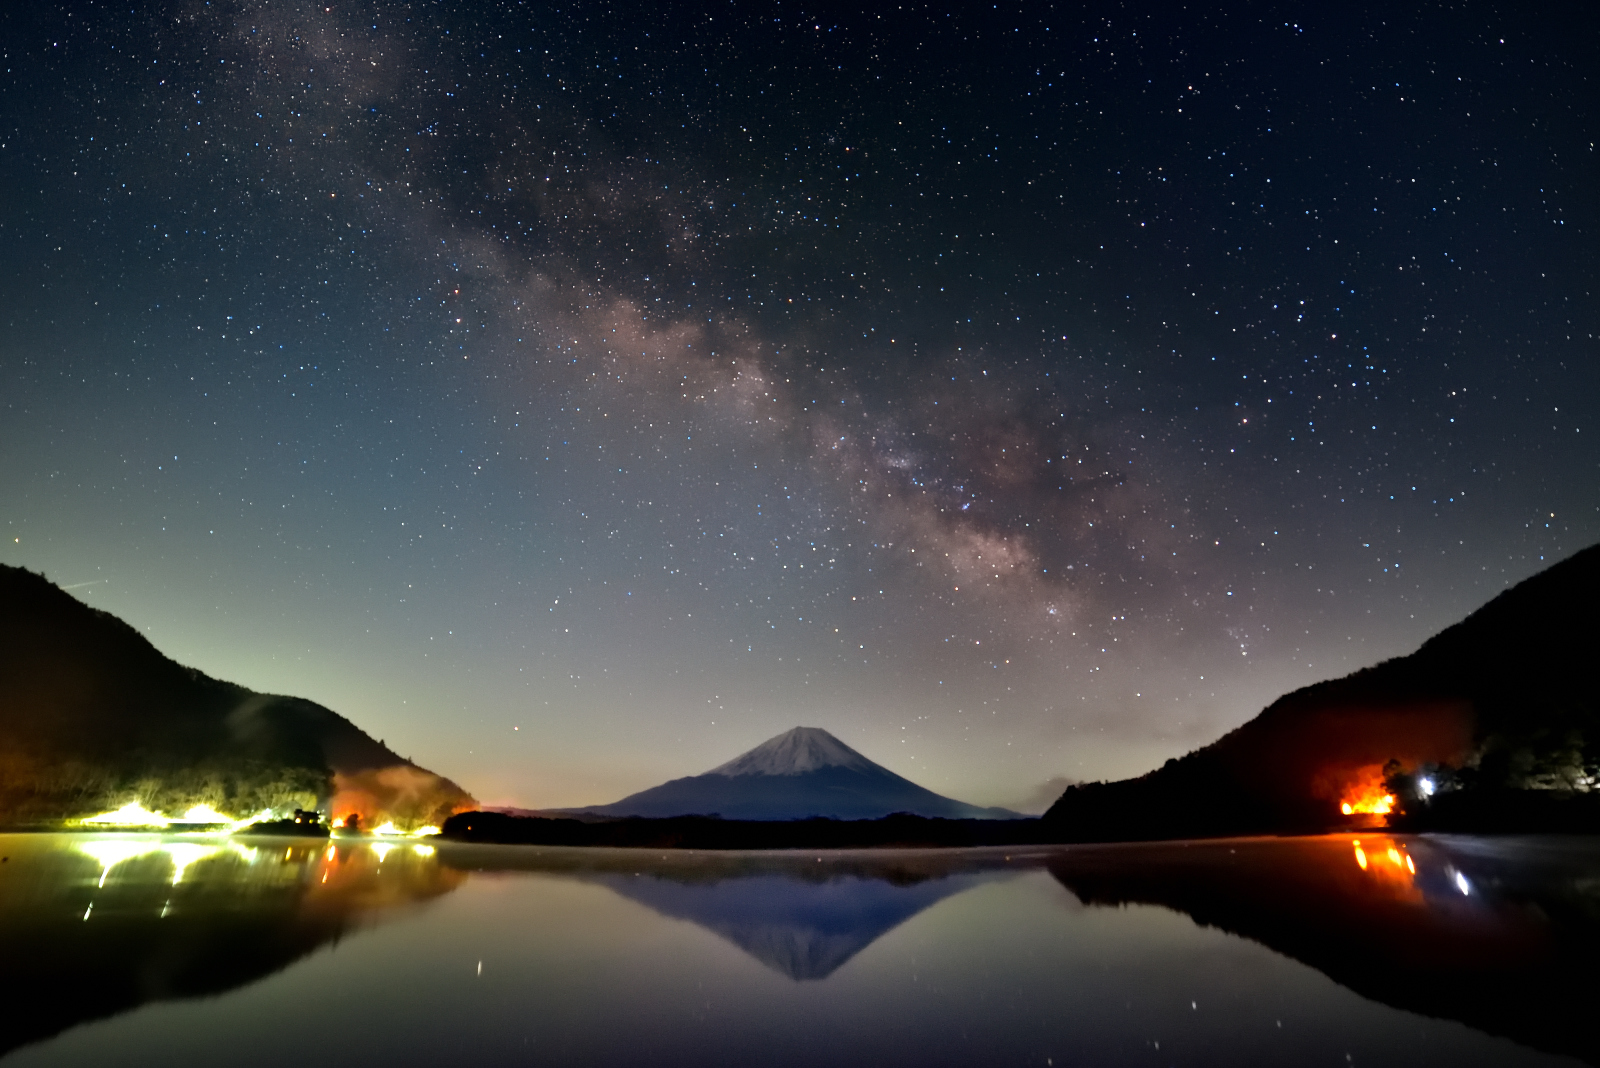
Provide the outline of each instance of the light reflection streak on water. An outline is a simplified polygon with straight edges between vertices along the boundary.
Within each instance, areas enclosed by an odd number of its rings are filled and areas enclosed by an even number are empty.
[[[202,860],[221,855],[232,855],[249,867],[262,860],[262,851],[257,847],[234,841],[203,844],[195,841],[167,841],[151,838],[118,836],[77,842],[74,848],[93,859],[102,867],[97,887],[103,888],[112,870],[128,861],[157,854],[165,854],[174,866],[173,885],[180,883],[191,866]],[[337,862],[337,850],[330,844],[322,857],[325,864],[332,865]],[[293,863],[294,847],[285,848],[282,860],[286,863]],[[392,847],[383,846],[384,851]]]
[[[1418,867],[1406,844],[1389,839],[1376,842],[1353,839],[1351,843],[1356,865],[1374,882],[1402,898],[1421,902],[1425,896],[1418,884]]]
[[[98,862],[102,868],[97,886],[103,888],[110,871],[118,865],[128,860],[164,850],[160,841],[117,838],[76,843],[78,849]]]
[[[1439,891],[1447,889],[1462,896],[1471,896],[1471,883],[1461,871],[1424,848],[1420,863],[1408,844],[1391,839],[1381,843],[1368,842],[1365,846],[1360,838],[1351,841],[1355,864],[1379,885],[1386,885],[1403,897],[1421,901],[1425,899],[1436,902],[1440,900]]]
[[[199,841],[123,833],[81,839],[73,843],[73,850],[94,860],[101,868],[94,889],[105,890],[113,872],[129,861],[163,855],[173,867],[169,885],[175,887],[191,880],[191,868],[203,861],[224,857],[254,873],[247,877],[277,883],[303,881],[314,884],[319,890],[338,893],[348,879],[381,874],[385,860],[402,846],[388,842],[328,843],[325,847],[310,843],[289,844],[277,855],[276,846],[266,848],[221,838]],[[416,843],[408,851],[420,859],[429,860],[437,853],[433,846]],[[160,916],[166,918],[174,904],[170,896],[161,905]],[[87,922],[95,912],[94,901],[89,902],[80,919]],[[135,877],[135,883],[148,879],[148,875]]]
[[[236,842],[204,844],[192,841],[165,841],[157,839],[120,837],[76,842],[76,850],[96,860],[102,868],[96,887],[103,888],[111,871],[127,861],[156,854],[166,854],[173,866],[174,872],[171,882],[175,886],[182,881],[189,867],[202,860],[230,852],[248,865],[255,863],[260,853],[259,849]]]
[[[1360,839],[1352,839],[1352,845],[1355,862],[1359,868],[1372,874],[1407,881],[1406,876],[1410,877],[1409,881],[1414,883],[1418,868],[1407,847],[1391,839],[1377,846],[1375,853],[1369,853]],[[1378,863],[1374,866],[1375,855]],[[1386,867],[1382,862],[1387,861]]]
[[[175,887],[181,882],[188,867],[198,861],[224,852],[224,848],[220,845],[205,846],[194,843],[182,842],[163,845],[161,850],[171,858],[174,868],[172,883]]]

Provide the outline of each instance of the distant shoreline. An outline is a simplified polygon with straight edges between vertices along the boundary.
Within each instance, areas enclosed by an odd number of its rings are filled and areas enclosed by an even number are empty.
[[[946,819],[897,814],[877,819],[843,820],[820,817],[782,821],[727,820],[703,815],[657,818],[626,817],[602,821],[510,815],[491,812],[470,812],[453,815],[442,827],[441,839],[466,843],[727,850],[964,847],[1053,844],[1040,819]]]
[[[1492,836],[1537,834],[1588,835],[1600,834],[1600,796],[1591,804],[1558,804],[1541,797],[1499,797],[1496,805],[1479,810],[1477,806],[1433,814],[1436,818],[1415,814],[1392,819],[1388,826],[1359,826],[1335,821],[1319,826],[1239,828],[1187,834],[1158,822],[1144,829],[1122,826],[1107,829],[1118,833],[1094,834],[1041,817],[1014,819],[948,819],[899,813],[876,819],[844,820],[820,817],[783,821],[728,820],[704,814],[661,818],[626,817],[601,820],[517,815],[478,811],[459,813],[445,822],[440,838],[458,843],[743,851],[793,849],[931,848],[1197,841],[1239,837],[1305,837],[1330,834],[1368,835],[1446,833]]]

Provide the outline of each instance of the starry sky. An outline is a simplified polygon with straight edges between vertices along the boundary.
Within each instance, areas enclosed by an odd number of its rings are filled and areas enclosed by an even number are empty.
[[[713,766],[793,725],[820,726],[902,775],[974,804],[1039,804],[1054,781],[1134,775],[1221,735],[1286,690],[1404,653],[1511,584],[1600,539],[1600,368],[1596,320],[1600,27],[1589,5],[1206,5],[385,2],[61,2],[0,12],[0,560],[33,568],[138,627],[166,654],[221,678],[321,701],[491,804],[593,804]]]

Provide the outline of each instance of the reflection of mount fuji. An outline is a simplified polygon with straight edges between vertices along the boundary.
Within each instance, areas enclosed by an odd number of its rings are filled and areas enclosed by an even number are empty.
[[[754,874],[711,883],[683,882],[660,876],[607,876],[597,881],[667,917],[688,920],[717,933],[768,966],[796,980],[823,980],[884,934],[938,901],[994,878],[998,872],[953,874],[907,884],[854,875],[809,881],[784,874]]]
[[[519,848],[455,844],[440,853],[441,864],[466,872],[528,872],[562,876],[608,887],[666,917],[687,920],[720,935],[771,968],[797,980],[824,979],[880,937],[933,904],[982,883],[1011,878],[1020,871],[1037,868],[1043,853],[1009,855],[997,850],[887,850],[831,851],[820,864],[816,854],[789,850],[771,852],[672,850],[656,854],[636,849],[586,848]]]

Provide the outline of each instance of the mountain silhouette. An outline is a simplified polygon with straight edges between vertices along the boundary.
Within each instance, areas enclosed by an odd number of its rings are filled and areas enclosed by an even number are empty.
[[[1600,644],[1600,550],[1589,548],[1509,589],[1408,656],[1292,692],[1219,740],[1136,779],[1069,787],[1042,819],[1045,836],[1061,841],[1175,838],[1325,830],[1342,825],[1341,800],[1363,790],[1394,797],[1394,824],[1418,829],[1487,830],[1600,829],[1600,720],[1600,690],[1594,686],[1594,655]]]
[[[735,820],[789,820],[820,816],[841,819],[875,819],[899,812],[950,819],[1017,818],[1010,810],[973,806],[936,794],[878,765],[820,728],[796,727],[701,775],[675,779],[611,804],[567,811],[604,816],[662,818],[685,815],[716,815]]]
[[[135,799],[151,810],[176,814],[200,802],[239,816],[270,809],[332,807],[336,814],[359,813],[365,822],[441,823],[453,812],[473,807],[473,799],[456,784],[412,763],[331,710],[305,699],[257,693],[175,663],[119,618],[83,604],[39,574],[0,564],[0,824],[47,824],[115,809]]]

